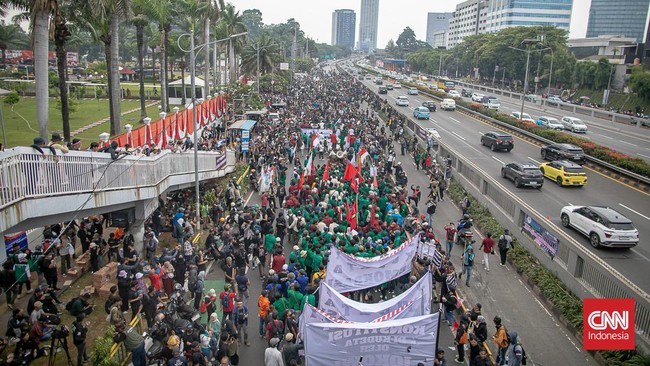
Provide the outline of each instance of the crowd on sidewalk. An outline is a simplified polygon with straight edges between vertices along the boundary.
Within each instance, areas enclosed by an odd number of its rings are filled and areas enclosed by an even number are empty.
[[[456,226],[452,223],[445,227],[444,249],[432,229],[444,226],[435,219],[436,207],[445,194],[451,172],[450,163],[436,164],[433,140],[420,147],[416,139],[407,137],[403,118],[387,103],[357,81],[319,67],[292,86],[279,123],[265,118],[252,129],[249,154],[245,157],[251,169],[249,179],[261,198],[261,205],[245,206],[240,185],[232,178],[221,191],[205,188],[200,217],[193,217],[192,192],[179,191],[160,200],[160,207],[151,217],[142,238],[136,238],[125,228],[106,233],[107,220],[100,216],[47,227],[44,233],[46,241],[33,252],[17,249],[3,267],[3,282],[9,306],[24,287],[31,292],[29,271],[38,272],[38,299],[49,297],[54,306],[46,316],[37,310],[43,300],[25,315],[19,311],[11,320],[38,324],[42,329],[55,326],[48,317],[64,311],[56,299],[58,284],[75,254],[90,252],[92,272],[112,260],[119,263],[114,287],[104,305],[107,322],[116,327],[115,341],[124,342],[135,366],[144,365],[153,358],[171,365],[239,365],[239,354],[250,345],[249,325],[269,344],[263,356],[265,366],[304,365],[302,337],[297,320],[306,303],[317,307],[319,283],[327,276],[327,260],[333,246],[355,257],[371,258],[386,253],[417,233],[434,244],[443,257],[439,260],[421,255],[414,260],[414,272],[374,288],[346,294],[360,302],[375,302],[399,295],[429,270],[435,279],[436,299],[448,324],[454,328],[458,354],[455,361],[479,366],[492,365],[483,343],[489,341],[488,326],[479,303],[461,315],[457,284],[465,275],[465,285],[470,286],[475,253],[471,241],[462,246],[463,269],[457,270],[449,260],[455,245]],[[498,348],[497,364],[515,366],[526,357],[514,331],[509,333],[499,317],[494,317],[495,330],[492,340]],[[402,156],[414,155],[416,166],[427,172],[429,188],[412,184],[393,147],[397,142]],[[145,339],[129,327],[130,319],[143,317],[155,347],[144,352]],[[84,329],[83,316],[93,309],[83,294],[72,304],[78,317],[73,333]],[[22,347],[29,347],[34,357],[43,355],[39,343],[44,335],[30,330]],[[223,273],[224,289],[205,288],[207,270]],[[249,293],[252,272],[256,270],[263,287],[261,294]],[[223,136],[208,133],[200,143],[208,148],[216,146]],[[199,221],[208,233],[205,241],[193,242]],[[75,340],[79,352],[78,363],[84,363],[86,341]],[[445,349],[438,349],[433,365],[446,365]],[[495,243],[485,240],[479,250],[490,254]],[[162,236],[173,243],[162,248]],[[483,257],[485,269],[489,268],[489,255]],[[426,202],[426,211],[420,214],[420,202]],[[194,318],[197,312],[205,315],[204,320]],[[386,125],[379,120],[379,113],[386,117]],[[251,304],[250,298],[257,299],[257,306]]]

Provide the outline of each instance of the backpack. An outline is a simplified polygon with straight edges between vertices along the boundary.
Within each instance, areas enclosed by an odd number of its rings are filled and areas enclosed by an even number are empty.
[[[283,330],[279,328],[276,324],[276,322],[279,320],[273,320],[271,323],[271,338],[275,338],[282,339],[283,337]]]
[[[522,355],[521,364],[523,365],[527,365],[527,356],[524,348],[522,347],[524,346],[519,345],[520,349],[521,347]]]
[[[107,299],[104,305],[105,312],[108,314],[110,314],[111,309],[114,303],[114,301],[110,296],[109,299]]]
[[[229,306],[229,302],[230,294],[229,292],[224,292],[224,295],[221,300],[221,303],[224,309],[228,307]]]
[[[505,236],[506,235],[501,235],[498,241],[498,246],[500,250],[504,250],[508,248],[508,242]]]
[[[466,202],[466,208],[470,208],[471,204],[471,200],[468,198]]]
[[[74,298],[70,300],[66,303],[65,308],[67,311],[71,311],[73,306],[74,302],[78,300],[78,298],[74,297],[76,298]]]

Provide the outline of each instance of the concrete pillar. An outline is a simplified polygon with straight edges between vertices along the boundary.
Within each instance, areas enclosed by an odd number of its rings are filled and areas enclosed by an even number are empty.
[[[129,226],[129,230],[133,236],[135,241],[135,248],[139,253],[143,253],[143,237],[145,230],[145,222],[158,206],[159,202],[157,197],[150,199],[137,201],[135,207],[135,215],[134,222]]]

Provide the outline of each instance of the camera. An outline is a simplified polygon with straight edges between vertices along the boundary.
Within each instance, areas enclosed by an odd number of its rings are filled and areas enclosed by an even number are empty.
[[[54,328],[52,332],[52,337],[55,338],[61,339],[66,338],[69,334],[70,333],[69,328],[65,325],[61,325],[57,328]]]

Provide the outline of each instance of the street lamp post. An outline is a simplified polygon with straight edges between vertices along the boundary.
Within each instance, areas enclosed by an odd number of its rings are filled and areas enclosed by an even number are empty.
[[[199,45],[195,45],[194,38],[194,31],[193,27],[190,33],[181,34],[178,38],[177,42],[179,49],[185,53],[190,53],[191,90],[192,105],[193,111],[192,115],[193,131],[194,156],[195,174],[195,194],[196,204],[195,211],[197,222],[197,230],[201,231],[200,210],[200,194],[198,168],[198,137],[197,126],[196,105],[197,101],[196,96],[195,70],[196,66],[196,53],[202,49],[205,46],[231,40],[240,36],[246,35],[249,32],[244,32],[232,35],[226,38],[205,43]],[[180,39],[185,36],[190,36],[190,50],[185,50],[180,44]],[[208,82],[207,80],[203,82]]]
[[[528,85],[528,79],[530,56],[531,51],[530,46],[534,44],[538,44],[540,42],[536,39],[524,39],[521,44],[526,45],[526,49],[521,49],[509,46],[509,48],[520,51],[526,53],[527,57],[525,71],[524,87],[523,94],[521,100],[521,106],[519,119],[521,120],[523,117],[525,101],[525,97],[527,93]]]

